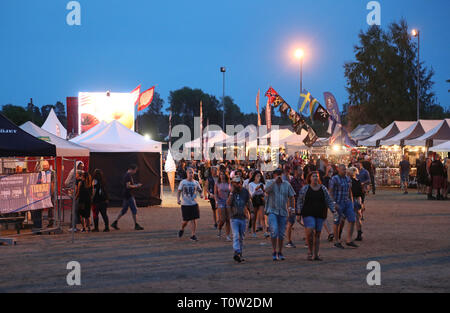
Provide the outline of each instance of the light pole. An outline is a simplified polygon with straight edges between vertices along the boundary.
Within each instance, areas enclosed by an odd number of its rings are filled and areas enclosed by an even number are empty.
[[[220,70],[223,74],[223,89],[222,106],[223,110],[222,123],[222,128],[225,132],[225,77],[226,69],[225,67],[221,67]]]
[[[300,95],[302,92],[302,73],[304,53],[303,49],[297,49],[295,52],[295,56],[298,60],[299,58],[300,68]],[[299,102],[299,106],[298,110],[300,110],[300,106],[301,104]]]
[[[420,31],[415,29],[412,30],[412,35],[413,37],[417,37],[418,42],[417,55],[417,101],[417,121],[419,121],[420,115]]]

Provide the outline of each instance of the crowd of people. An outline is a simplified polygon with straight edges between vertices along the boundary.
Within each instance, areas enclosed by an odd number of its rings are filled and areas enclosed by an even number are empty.
[[[325,159],[311,157],[306,161],[297,153],[289,158],[281,154],[278,168],[271,171],[262,171],[262,164],[257,161],[252,162],[226,161],[222,162],[212,161],[201,162],[181,160],[178,165],[177,174],[180,180],[177,195],[178,204],[181,205],[182,223],[178,234],[179,238],[183,237],[186,227],[190,224],[190,240],[197,241],[197,224],[200,214],[197,196],[209,201],[213,214],[213,225],[220,239],[224,234],[227,241],[232,242],[234,253],[233,257],[236,262],[243,262],[243,241],[245,236],[257,237],[259,231],[265,239],[270,237],[272,248],[272,257],[273,261],[284,260],[283,248],[296,248],[292,234],[296,222],[305,230],[304,235],[305,245],[308,249],[307,259],[311,261],[322,261],[319,251],[322,228],[326,229],[328,241],[333,242],[335,247],[341,249],[359,247],[354,241],[362,241],[365,204],[366,195],[371,192],[375,195],[374,176],[375,170],[369,156],[363,154],[351,160],[350,164],[334,164]],[[333,214],[333,228],[327,220],[328,211]],[[355,225],[358,234],[354,238]],[[345,227],[347,231],[342,235]]]
[[[304,229],[304,244],[308,248],[307,261],[322,261],[319,251],[322,231],[324,228],[328,239],[337,249],[358,248],[357,242],[362,241],[365,204],[368,193],[375,194],[375,168],[369,156],[364,154],[352,158],[348,164],[335,164],[325,159],[311,157],[306,160],[297,153],[291,157],[281,154],[278,167],[270,171],[265,171],[260,161],[208,161],[204,162],[180,160],[176,171],[180,181],[177,191],[177,201],[181,208],[182,221],[178,233],[179,238],[183,238],[186,227],[190,226],[190,240],[197,241],[197,224],[200,214],[197,197],[207,200],[212,208],[213,227],[217,230],[217,238],[223,238],[231,243],[234,251],[233,258],[236,262],[243,262],[243,244],[245,236],[257,238],[260,231],[262,237],[271,240],[273,262],[285,260],[283,248],[296,248],[293,238],[293,229],[297,224]],[[91,232],[91,212],[93,218],[94,232],[99,232],[99,215],[103,218],[106,232],[110,231],[110,226],[119,231],[118,222],[130,209],[136,230],[144,230],[137,222],[137,206],[133,191],[143,185],[135,182],[133,176],[139,171],[136,165],[130,165],[123,177],[123,206],[116,219],[110,224],[107,212],[108,202],[108,193],[102,170],[96,169],[91,175],[85,170],[83,162],[77,162],[76,167],[69,175],[65,185],[75,190],[76,211],[74,225],[81,225],[81,232]],[[422,156],[417,163],[417,180],[419,193],[427,192],[429,199],[446,199],[447,195],[450,159],[442,163],[438,154],[429,154],[427,158]],[[407,195],[411,166],[406,155],[399,165],[402,190]],[[333,215],[332,227],[328,220],[328,210]],[[436,190],[436,198],[432,195]],[[71,231],[78,231],[76,227]]]

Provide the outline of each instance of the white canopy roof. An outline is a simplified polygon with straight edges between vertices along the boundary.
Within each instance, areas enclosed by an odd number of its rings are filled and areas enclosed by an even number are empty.
[[[447,141],[439,145],[429,148],[430,151],[439,152],[450,152],[450,141]]]
[[[89,156],[89,149],[68,141],[57,136],[41,128],[29,121],[20,126],[20,128],[33,136],[46,141],[56,146],[56,155],[63,157],[85,156]]]
[[[256,142],[257,134],[257,127],[253,125],[247,125],[243,130],[239,132],[234,136],[233,137],[229,136],[224,140],[222,140],[215,142],[215,145],[226,145],[228,141],[239,144],[243,144],[245,141],[250,142],[254,141],[255,142]]]
[[[106,125],[100,125],[97,129],[97,126],[82,135],[70,140],[74,142],[88,148],[93,152],[156,152],[161,153],[162,149],[162,143],[148,139],[141,135],[129,129],[118,121],[115,120]]]
[[[284,144],[284,140],[292,135],[296,135],[294,132],[287,128],[279,128],[277,129],[273,129],[268,133],[263,136],[259,137],[262,139],[263,139],[271,138],[272,143],[273,142],[278,141],[279,145]]]
[[[61,123],[55,113],[53,109],[52,108],[46,120],[42,126],[42,129],[47,131],[61,138],[66,139],[67,137],[67,131]]]
[[[380,145],[402,145],[403,140],[416,138],[422,135],[430,130],[441,122],[441,120],[420,120],[415,122],[410,126],[393,137],[389,139],[380,141]]]
[[[205,129],[204,133],[203,140],[205,147],[207,143],[209,147],[213,146],[216,142],[225,140],[229,137],[221,130],[210,130],[206,131]],[[195,147],[199,148],[200,146],[200,137],[194,140],[187,143],[185,145],[186,148],[195,148]]]
[[[416,146],[426,146],[426,140],[433,139],[434,143],[439,142],[444,142],[450,139],[450,119],[446,119],[442,121],[436,126],[421,136],[415,139],[405,141],[405,145]]]
[[[402,121],[395,121],[388,125],[388,126],[371,137],[365,140],[361,141],[358,142],[359,145],[364,146],[377,146],[377,141],[381,140],[385,140],[391,138],[409,127],[415,123],[416,122]]]

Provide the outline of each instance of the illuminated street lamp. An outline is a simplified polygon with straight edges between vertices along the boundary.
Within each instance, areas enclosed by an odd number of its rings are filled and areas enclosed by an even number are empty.
[[[420,115],[420,110],[419,112],[420,104],[420,31],[416,29],[413,29],[411,33],[413,37],[417,37],[418,44],[417,53],[417,121],[419,121]]]
[[[302,72],[303,64],[304,54],[304,50],[302,49],[297,49],[295,52],[295,56],[300,62],[300,95],[302,92]],[[300,102],[299,105],[300,106]],[[300,107],[299,108],[300,111]]]

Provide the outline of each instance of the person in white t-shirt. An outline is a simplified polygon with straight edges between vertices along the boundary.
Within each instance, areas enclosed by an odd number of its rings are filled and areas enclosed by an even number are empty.
[[[192,168],[188,168],[186,172],[187,174],[187,178],[181,181],[178,188],[177,197],[177,202],[181,207],[183,222],[182,220],[181,228],[178,233],[178,237],[180,238],[183,236],[185,228],[190,221],[191,226],[192,236],[189,238],[193,241],[199,241],[196,235],[197,221],[200,217],[199,207],[196,201],[197,193],[201,195],[202,193],[202,189],[198,181],[194,180],[194,171]]]

